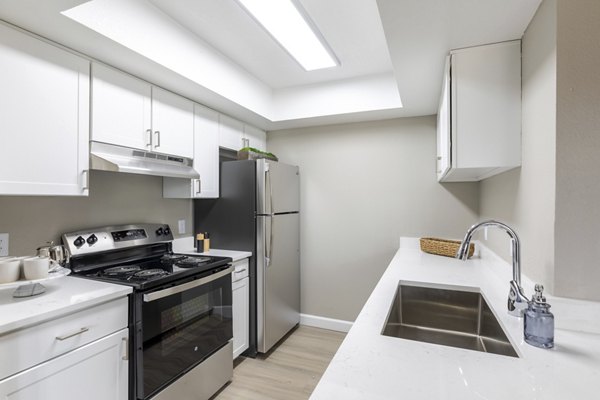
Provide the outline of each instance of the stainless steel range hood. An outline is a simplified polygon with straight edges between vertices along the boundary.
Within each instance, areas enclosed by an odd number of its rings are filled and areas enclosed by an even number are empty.
[[[91,169],[108,171],[181,178],[195,179],[199,178],[199,174],[192,168],[193,160],[188,158],[168,155],[140,150],[97,142],[91,142]]]

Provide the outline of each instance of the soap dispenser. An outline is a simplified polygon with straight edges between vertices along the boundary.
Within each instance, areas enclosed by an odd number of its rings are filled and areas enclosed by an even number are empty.
[[[543,286],[540,284],[535,284],[535,292],[531,300],[528,304],[528,307],[524,314],[524,341],[533,346],[548,349],[554,347],[554,316],[549,310],[550,306],[543,295]]]

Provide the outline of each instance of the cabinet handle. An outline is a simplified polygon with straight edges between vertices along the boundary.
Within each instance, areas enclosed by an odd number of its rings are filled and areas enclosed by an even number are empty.
[[[89,328],[85,327],[82,327],[79,331],[72,333],[60,336],[56,336],[56,340],[63,341],[70,338],[84,333],[89,331]]]
[[[195,188],[195,194],[197,194],[197,195],[201,193],[201,181],[200,179],[196,179],[194,180]]]
[[[123,340],[121,341],[125,342],[124,349],[125,349],[125,353],[122,357],[122,360],[127,361],[129,360],[129,338],[127,337],[125,337],[121,339]]]
[[[246,269],[243,269],[241,270],[237,270],[233,272],[237,274],[242,273],[246,271]]]
[[[160,131],[156,130],[158,131],[155,131],[155,134],[157,138],[157,144],[153,147],[157,148],[161,146],[160,137]]]
[[[146,131],[147,135],[147,140],[146,147],[152,147],[152,131],[151,129],[147,129]]]
[[[89,188],[89,170],[83,170],[82,173],[82,191],[88,190]]]

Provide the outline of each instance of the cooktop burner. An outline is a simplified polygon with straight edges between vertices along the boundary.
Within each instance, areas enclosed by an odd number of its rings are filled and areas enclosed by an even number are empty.
[[[182,259],[175,261],[175,265],[181,268],[191,268],[199,266],[208,262],[211,261],[211,257],[205,257],[199,256],[201,257],[185,257]]]
[[[141,270],[141,267],[137,265],[123,265],[125,266],[120,266],[108,268],[102,271],[101,270],[102,275],[109,276],[115,276],[128,275],[130,274]]]
[[[128,281],[134,278],[145,279],[151,279],[155,277],[165,276],[170,274],[169,272],[162,269],[154,268],[156,269],[149,269],[143,270],[136,272],[128,277]]]
[[[179,254],[166,254],[161,257],[161,262],[167,262],[165,263],[174,262],[187,258],[189,258],[185,255]]]

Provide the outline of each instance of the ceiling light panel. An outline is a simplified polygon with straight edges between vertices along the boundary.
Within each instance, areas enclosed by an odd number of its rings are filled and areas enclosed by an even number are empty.
[[[274,1],[256,0],[237,0],[256,21],[262,25],[265,30],[307,71],[333,67],[339,65],[336,59],[328,49],[314,27],[300,10],[293,0],[278,0]]]

